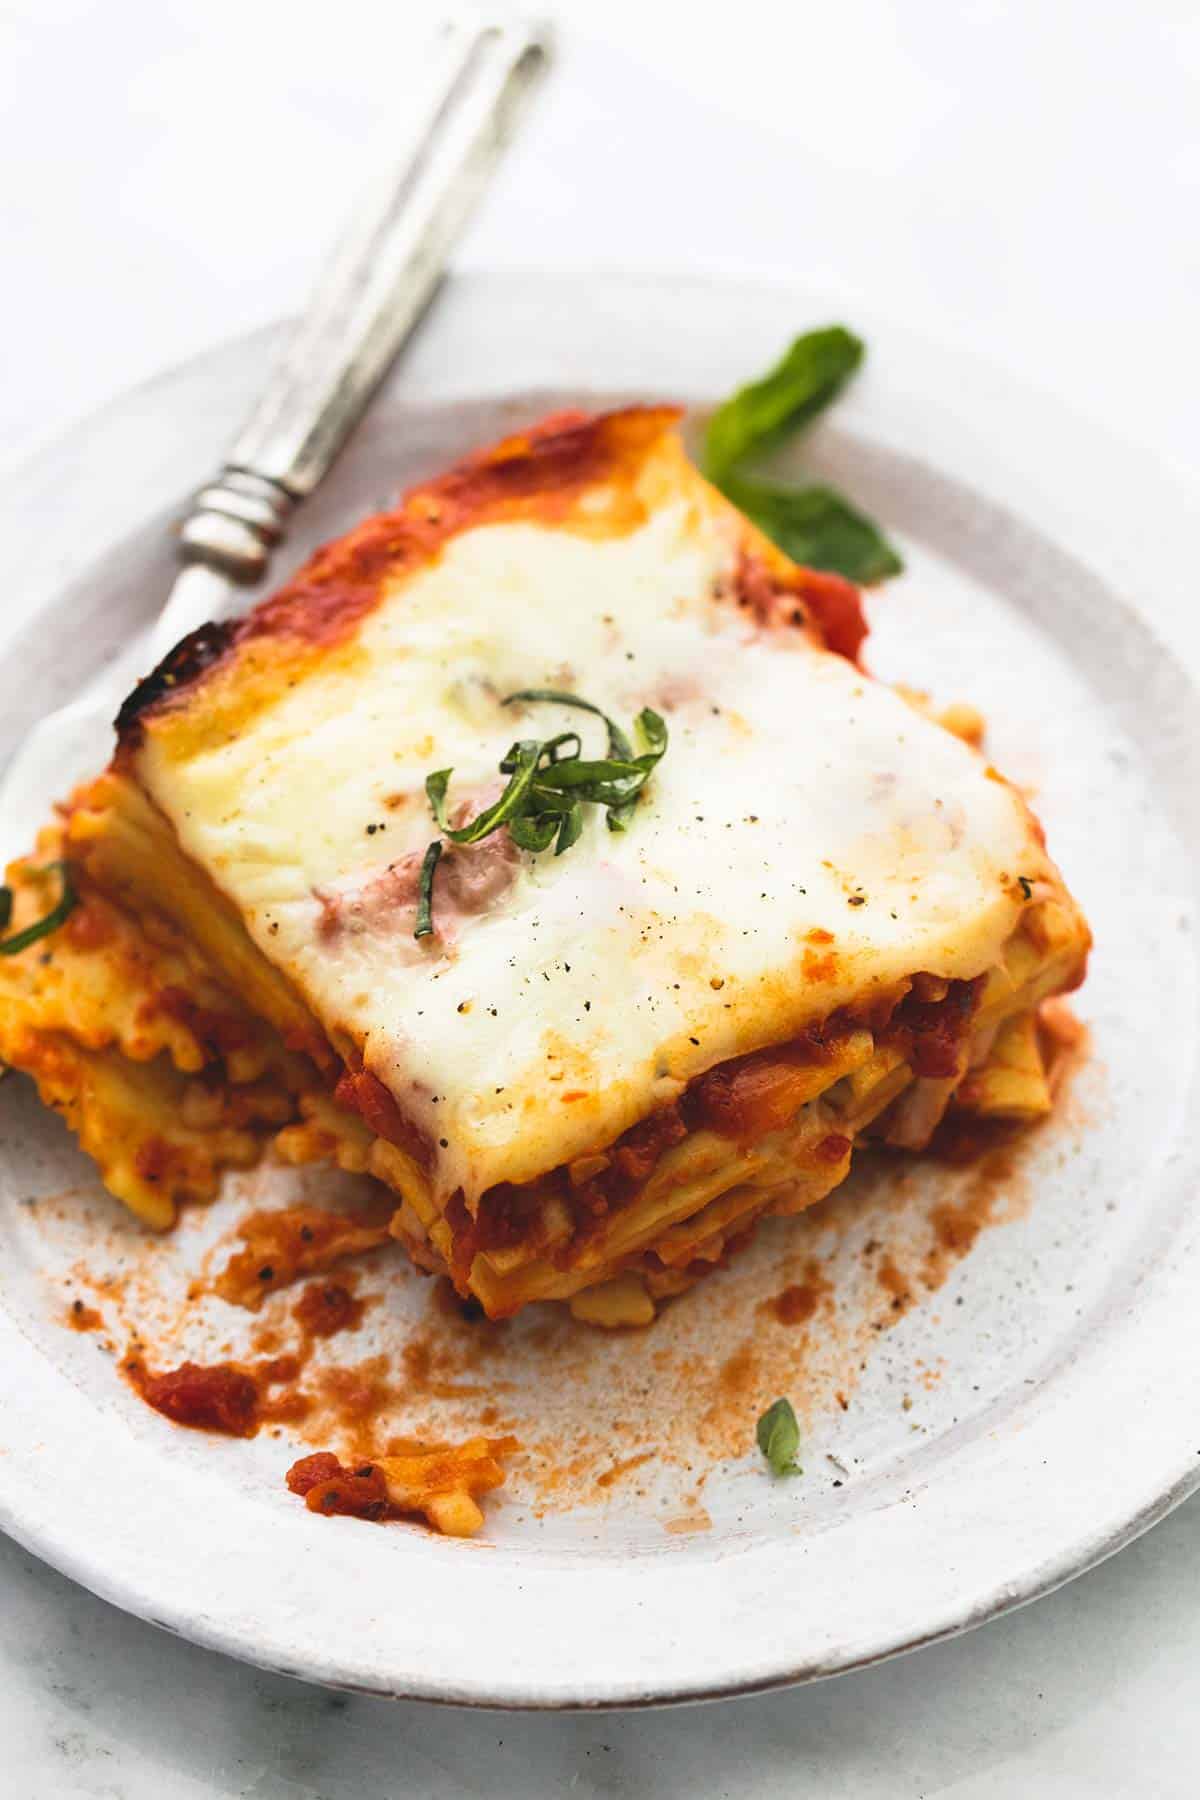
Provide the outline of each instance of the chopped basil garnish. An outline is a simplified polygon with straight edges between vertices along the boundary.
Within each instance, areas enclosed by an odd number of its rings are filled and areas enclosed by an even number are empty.
[[[423,859],[419,880],[417,914],[414,936],[420,938],[431,934],[433,930],[432,919],[432,887],[434,875],[444,847],[440,839],[435,839],[429,844]]]
[[[502,703],[507,705],[525,702],[549,702],[583,710],[603,720],[608,734],[608,753],[611,758],[630,759],[633,754],[632,746],[621,728],[599,708],[592,703],[570,692],[550,689],[528,689],[518,691],[506,697]]]
[[[43,917],[24,929],[0,941],[0,955],[15,955],[57,930],[65,921],[77,905],[77,898],[67,862],[59,860],[45,865],[40,872],[58,871],[61,884],[60,897],[56,905]],[[6,929],[13,911],[13,892],[6,886],[0,886],[0,930]]]
[[[452,769],[439,770],[427,777],[425,787],[433,816],[443,838],[453,844],[472,845],[505,825],[516,847],[537,854],[553,844],[556,857],[571,847],[583,831],[583,804],[604,806],[609,830],[624,831],[649,776],[666,751],[668,740],[667,725],[653,709],[643,708],[634,723],[634,741],[599,708],[573,694],[549,689],[528,689],[506,696],[501,704],[549,702],[583,709],[604,721],[608,740],[607,758],[584,759],[580,734],[568,731],[545,740],[517,740],[498,765],[509,781],[499,798],[476,817],[456,829],[450,825],[446,801]],[[432,883],[443,850],[440,838],[429,845],[421,868],[415,937],[432,935]]]
[[[768,453],[804,427],[836,398],[863,360],[864,343],[842,326],[833,326],[798,336],[780,361],[760,379],[741,388],[712,415],[705,440],[705,473],[787,555],[808,567],[833,571],[865,586],[901,572],[902,561],[877,526],[832,489],[823,485],[793,487],[747,472],[747,463]]]
[[[758,1446],[775,1476],[799,1475],[803,1472],[796,1460],[800,1442],[799,1426],[791,1401],[781,1396],[758,1418],[756,1435]]]

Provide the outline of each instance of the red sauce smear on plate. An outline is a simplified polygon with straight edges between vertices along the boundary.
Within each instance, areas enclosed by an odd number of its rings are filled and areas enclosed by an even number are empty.
[[[307,1206],[253,1212],[241,1221],[237,1231],[245,1247],[234,1254],[214,1282],[214,1291],[227,1302],[256,1311],[266,1295],[304,1275],[319,1273],[338,1261],[382,1246],[391,1241],[387,1223],[368,1216],[344,1214]]]
[[[302,1332],[298,1351],[250,1363],[225,1362],[207,1366],[188,1361],[169,1371],[149,1371],[135,1352],[127,1356],[124,1367],[134,1389],[147,1404],[178,1425],[234,1436],[253,1437],[264,1422],[295,1423],[307,1416],[313,1404],[312,1397],[295,1386],[312,1353],[314,1342],[360,1326],[367,1301],[356,1297],[348,1286],[337,1282],[313,1282],[305,1288],[292,1310]]]
[[[246,1438],[256,1435],[260,1422],[260,1388],[253,1376],[235,1364],[200,1365],[189,1361],[172,1370],[154,1374],[135,1361],[126,1365],[133,1385],[145,1402],[178,1425]]]
[[[286,1479],[290,1491],[304,1498],[308,1509],[330,1516],[340,1514],[376,1521],[383,1519],[390,1511],[383,1473],[370,1461],[352,1468],[345,1467],[331,1452],[320,1452],[300,1459],[289,1469]]]

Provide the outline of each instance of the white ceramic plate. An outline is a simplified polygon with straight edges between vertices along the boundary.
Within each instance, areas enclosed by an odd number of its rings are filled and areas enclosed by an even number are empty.
[[[474,1542],[312,1517],[281,1486],[292,1445],[265,1434],[249,1445],[176,1430],[129,1396],[96,1338],[63,1328],[67,1301],[106,1271],[124,1283],[121,1317],[162,1319],[203,1257],[246,1207],[247,1183],[164,1242],[148,1243],[105,1197],[21,1080],[0,1087],[0,1525],[29,1548],[118,1605],[232,1655],[308,1678],[382,1693],[521,1706],[629,1704],[748,1690],[833,1673],[967,1627],[1050,1588],[1124,1544],[1200,1482],[1200,1282],[1195,1131],[1197,796],[1200,792],[1193,623],[1196,498],[1172,474],[966,354],[931,345],[855,308],[849,318],[870,340],[870,370],[815,438],[808,459],[885,520],[908,552],[909,573],[872,602],[875,670],[983,707],[996,761],[1034,790],[1055,851],[1096,927],[1094,969],[1079,1002],[1094,1044],[1063,1111],[984,1195],[975,1176],[922,1170],[865,1177],[810,1218],[764,1232],[751,1253],[640,1333],[615,1340],[525,1320],[484,1345],[431,1311],[428,1285],[384,1257],[369,1279],[385,1294],[352,1354],[390,1354],[419,1337],[472,1392],[432,1395],[419,1381],[395,1400],[398,1428],[469,1429],[487,1400],[516,1425],[531,1454]],[[449,456],[554,406],[663,395],[704,402],[764,366],[795,331],[842,313],[813,295],[759,286],[625,278],[477,277],[454,282],[289,547],[290,561]],[[219,350],[119,402],[7,483],[6,557],[22,613],[0,666],[0,755],[153,612],[170,580],[169,509],[209,470],[259,381],[270,335]],[[772,1483],[751,1445],[758,1404],[786,1386],[805,1415],[804,1479]],[[807,1331],[782,1328],[759,1305],[815,1262],[832,1288]],[[181,1355],[238,1344],[246,1322],[216,1301],[172,1326]],[[933,1256],[937,1206],[994,1220],[961,1262]],[[891,1312],[881,1255],[907,1273],[915,1304]],[[604,1479],[621,1450],[647,1460]]]

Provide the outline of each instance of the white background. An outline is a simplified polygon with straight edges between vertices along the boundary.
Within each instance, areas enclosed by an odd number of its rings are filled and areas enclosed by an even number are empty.
[[[1196,0],[790,0],[784,5],[561,0],[558,69],[458,260],[467,265],[790,272],[839,296],[849,323],[859,294],[933,334],[967,341],[1067,402],[1184,461],[1195,461],[1200,303],[1200,3]],[[0,1542],[0,1794],[19,1800],[177,1800],[181,1797],[511,1794],[918,1796],[1189,1796],[1200,1790],[1200,1505],[1195,1502],[1113,1563],[1037,1606],[956,1643],[800,1693],[671,1715],[582,1720],[473,1716],[324,1695],[232,1667],[123,1618]],[[406,0],[0,0],[1,462],[15,461],[119,389],[297,305],[358,184],[387,145],[432,9]]]
[[[1192,0],[711,0],[558,0],[562,45],[557,72],[460,260],[506,266],[776,269],[853,296],[868,293],[929,332],[968,339],[1048,387],[1182,456],[1192,456],[1197,418],[1196,339],[1200,277],[1200,7]],[[145,374],[295,306],[397,110],[429,6],[409,0],[0,0],[0,239],[6,354],[0,393],[0,446],[14,454]]]

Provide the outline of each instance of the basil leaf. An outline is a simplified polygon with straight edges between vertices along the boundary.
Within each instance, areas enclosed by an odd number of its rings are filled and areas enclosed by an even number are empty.
[[[582,753],[582,741],[578,732],[565,732],[543,743],[541,755],[551,764],[580,757]],[[575,747],[569,751],[563,751],[562,746],[569,743]]]
[[[444,823],[444,804],[450,778],[453,772],[450,768],[431,773],[426,779],[425,784],[426,794],[436,821],[444,829],[448,828]],[[505,766],[501,764],[502,771]]]
[[[579,798],[578,794],[561,792],[542,785],[539,776],[529,794],[527,804],[528,813],[536,817],[549,814],[559,818],[574,805]]]
[[[568,691],[548,689],[527,689],[508,694],[500,703],[505,706],[521,702],[548,702],[576,708],[598,717],[604,722],[608,735],[608,750],[610,757],[627,760],[633,756],[632,746],[621,728],[597,706]]]
[[[519,816],[509,821],[509,831],[512,841],[521,849],[535,853],[545,850],[554,839],[560,828],[560,817],[547,811],[540,816],[528,815]]]
[[[748,474],[744,465],[771,450],[810,421],[834,399],[864,358],[863,342],[843,327],[834,326],[799,336],[779,363],[765,376],[737,391],[711,418],[706,438],[705,470],[710,480],[794,561],[810,568],[832,571],[865,586],[902,572],[901,558],[876,525],[831,488],[820,484],[795,488]]]
[[[537,778],[538,788],[557,791],[592,786],[599,783],[607,784],[634,781],[640,784],[648,773],[636,758],[628,761],[604,760],[585,760],[576,758],[538,770]]]
[[[428,846],[422,864],[419,880],[417,913],[414,937],[419,938],[432,934],[432,892],[434,876],[443,851],[441,840],[436,838]]]
[[[435,819],[444,836],[455,844],[474,844],[520,812],[527,792],[533,781],[541,750],[539,742],[528,740],[514,744],[501,767],[509,766],[513,771],[507,786],[497,801],[465,826],[456,829],[450,827],[445,810],[445,798],[452,769],[436,771],[426,779],[425,787]]]
[[[3,884],[0,888],[0,931],[6,929],[11,919],[13,907],[13,894],[11,888]]]
[[[511,745],[498,767],[510,780],[498,800],[466,824],[454,829],[449,822],[446,799],[453,769],[436,770],[426,778],[425,789],[435,821],[443,836],[454,844],[474,844],[503,825],[518,848],[537,855],[554,843],[556,857],[577,842],[583,830],[585,803],[604,806],[610,831],[623,830],[644,785],[668,746],[666,722],[652,708],[644,708],[635,720],[634,733],[641,748],[637,755],[626,733],[597,706],[572,694],[552,689],[528,689],[507,696],[501,703],[544,702],[573,706],[604,720],[608,737],[609,757],[583,759],[580,733],[567,730],[547,740],[518,740]],[[426,849],[418,886],[416,937],[432,934],[432,889],[442,847],[440,838]]]
[[[642,778],[628,798],[610,800],[606,819],[608,829],[613,833],[626,831],[645,781],[667,748],[668,734],[665,722],[653,709],[644,708],[635,721],[635,734],[645,749],[635,760],[642,773]]]
[[[808,422],[832,402],[863,359],[864,343],[843,326],[831,326],[798,336],[781,359],[766,375],[736,391],[711,417],[706,437],[705,460],[708,475],[718,486],[745,458],[765,453]]]
[[[29,926],[0,942],[0,955],[15,955],[57,930],[72,912],[78,902],[67,861],[59,860],[45,865],[39,873],[58,872],[61,888],[59,900],[49,912]],[[14,897],[6,886],[2,891],[7,898],[0,906],[0,929],[5,929],[11,917]]]
[[[635,722],[635,730],[640,742],[646,747],[639,761],[646,762],[648,758],[650,767],[659,761],[667,748],[668,736],[665,721],[652,709],[647,707],[640,712]]]
[[[785,1397],[780,1397],[757,1420],[756,1436],[758,1447],[766,1459],[774,1475],[778,1477],[803,1474],[796,1460],[800,1442],[799,1426],[791,1402]]]
[[[555,857],[561,855],[577,841],[583,829],[583,819],[582,806],[575,802],[562,814],[555,846]]]
[[[904,563],[878,527],[831,488],[819,485],[794,489],[740,475],[728,480],[726,495],[791,559],[805,567],[835,572],[860,585],[870,585],[901,573]]]

